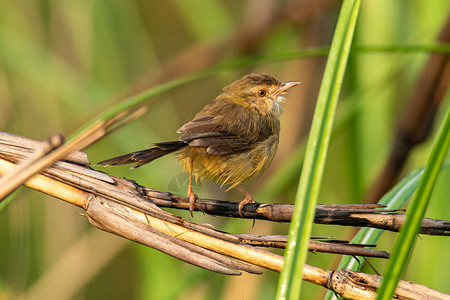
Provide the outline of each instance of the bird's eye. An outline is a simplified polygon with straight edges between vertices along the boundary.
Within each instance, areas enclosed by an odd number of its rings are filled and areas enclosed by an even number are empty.
[[[266,94],[267,93],[266,90],[259,90],[258,92],[259,96],[264,97]]]

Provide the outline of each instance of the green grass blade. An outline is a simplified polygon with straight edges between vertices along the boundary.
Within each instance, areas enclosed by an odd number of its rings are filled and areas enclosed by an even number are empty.
[[[412,172],[399,183],[384,196],[382,198],[378,203],[385,205],[387,209],[399,209],[404,205],[418,187],[422,175],[424,171],[423,167],[422,169],[418,170]],[[368,244],[376,244],[383,231],[382,229],[370,228],[361,228],[352,240],[351,243]],[[351,256],[346,255],[342,259],[337,269],[342,269],[344,268],[352,270],[359,271],[362,266],[364,259],[363,257],[358,257],[359,262]],[[337,299],[335,295],[332,291],[328,291],[327,295],[323,300]],[[442,167],[445,168],[450,166],[450,162],[446,162]]]
[[[423,169],[414,171],[406,177],[398,184],[385,195],[378,203],[381,204],[386,205],[386,209],[400,209],[407,201],[418,187],[421,176],[423,173]],[[355,236],[352,240],[352,243],[362,243],[373,244],[377,242],[383,230],[379,229],[371,228],[362,228]],[[354,263],[358,263],[353,257],[349,256],[345,256],[338,268],[348,268],[353,269]],[[344,265],[347,260],[350,263]]]
[[[214,66],[201,72],[182,77],[169,81],[148,89],[139,94],[126,99],[115,105],[79,130],[78,133],[82,131],[91,125],[97,120],[104,120],[118,113],[136,106],[150,98],[172,89],[215,74],[225,70],[231,70],[255,66],[263,64],[274,63],[296,59],[302,59],[327,55],[329,52],[329,47],[314,47],[291,52],[254,56],[232,59],[221,62]],[[387,46],[356,46],[356,52],[378,53],[383,52],[391,53],[404,52],[437,52],[450,53],[450,46],[444,45],[389,45]]]
[[[289,239],[285,257],[285,263],[281,273],[277,293],[277,299],[298,299],[300,295],[303,268],[315,212],[315,207],[317,200],[333,123],[336,108],[351,45],[360,5],[360,1],[347,0],[343,2],[320,90],[312,125],[311,132],[308,140],[305,160],[296,198],[296,205],[289,232]]]
[[[412,172],[399,183],[384,196],[382,198],[378,203],[385,205],[387,209],[398,209],[402,207],[418,187],[420,178],[423,173],[423,169]],[[360,244],[364,243],[369,244],[375,244],[384,230],[373,228],[361,228],[352,240],[351,243],[355,243]],[[337,269],[342,269],[344,268],[352,270],[360,270],[364,260],[364,257],[358,257],[359,262],[351,256],[344,255]],[[328,292],[324,300],[337,299],[336,295],[331,291]]]
[[[175,88],[202,78],[209,76],[211,74],[208,72],[205,72],[196,74],[179,78],[165,83],[160,84],[152,88],[148,89],[117,104],[113,106],[109,109],[104,112],[96,118],[84,126],[73,136],[70,138],[74,138],[80,134],[98,120],[105,120],[125,110],[130,109],[155,96]]]
[[[22,190],[23,186],[21,186],[15,190],[4,199],[1,201],[0,202],[0,212],[6,208],[11,202],[20,192]]]
[[[378,292],[377,299],[391,299],[400,278],[406,266],[407,262],[412,250],[415,239],[419,231],[421,223],[428,205],[431,194],[438,175],[448,150],[450,143],[450,109],[448,109],[446,115],[435,140],[422,177],[418,188],[412,199],[407,212],[407,218],[404,225],[401,230],[393,249],[391,256],[388,262],[386,270]]]

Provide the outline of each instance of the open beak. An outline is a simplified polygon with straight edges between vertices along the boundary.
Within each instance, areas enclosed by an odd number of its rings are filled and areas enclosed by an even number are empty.
[[[295,81],[292,81],[288,82],[282,83],[280,87],[277,91],[278,94],[281,95],[285,94],[288,90],[300,84],[300,82]]]

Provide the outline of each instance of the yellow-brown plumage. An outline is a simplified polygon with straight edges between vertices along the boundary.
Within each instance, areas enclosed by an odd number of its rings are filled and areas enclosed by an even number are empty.
[[[202,179],[211,179],[222,184],[231,184],[230,188],[236,187],[247,196],[239,205],[239,214],[246,203],[254,201],[250,194],[238,185],[253,175],[262,173],[271,164],[278,145],[280,126],[279,119],[282,112],[281,105],[287,90],[297,85],[298,82],[281,83],[273,77],[266,74],[252,73],[226,86],[218,97],[199,112],[192,121],[181,127],[178,132],[183,133],[179,141],[153,144],[153,148],[131,153],[107,160],[100,163],[106,165],[117,165],[131,163],[135,163],[134,167],[138,167],[166,154],[179,151],[179,160],[184,170],[190,174],[190,182],[188,192],[191,204],[190,208],[192,212],[196,196],[192,190],[192,175]]]

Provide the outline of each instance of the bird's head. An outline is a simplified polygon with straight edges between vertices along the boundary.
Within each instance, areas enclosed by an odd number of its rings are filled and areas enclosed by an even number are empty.
[[[294,81],[282,83],[272,76],[264,73],[253,73],[247,75],[225,87],[223,90],[231,101],[246,108],[254,109],[263,115],[274,114],[278,116],[282,113],[281,105],[285,100],[285,95],[288,90],[296,86],[301,82]]]

